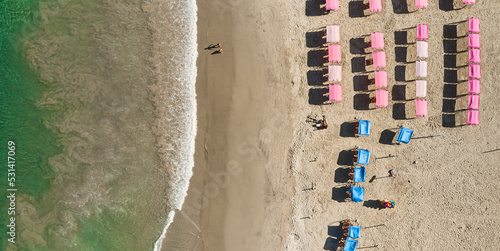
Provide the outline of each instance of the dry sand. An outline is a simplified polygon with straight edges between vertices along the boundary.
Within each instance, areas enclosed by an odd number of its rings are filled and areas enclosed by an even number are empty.
[[[500,89],[493,77],[498,73],[499,51],[497,19],[500,13],[500,2],[481,0],[471,8],[453,11],[442,11],[444,1],[431,1],[428,8],[417,12],[400,14],[399,0],[383,0],[383,12],[366,17],[352,17],[359,2],[341,1],[340,10],[323,16],[317,9],[319,1],[285,1],[199,0],[199,6],[198,113],[198,131],[194,173],[183,210],[178,213],[169,231],[163,250],[315,250],[334,249],[337,244],[339,220],[357,219],[363,228],[358,247],[378,246],[378,250],[500,250],[500,233],[495,229],[500,225],[499,158],[500,133],[497,129],[499,104],[497,94]],[[396,45],[395,34],[418,24],[429,24],[428,117],[409,120],[401,119],[401,101],[390,99],[388,107],[374,110],[360,110],[357,102],[361,93],[353,83],[364,72],[359,72],[359,57],[355,39],[375,31],[384,32],[390,93],[398,93],[407,82],[396,81],[405,65],[400,59],[403,45]],[[479,126],[450,127],[449,112],[454,102],[450,94],[449,75],[454,69],[444,67],[452,59],[443,52],[450,49],[444,39],[445,25],[464,20],[469,17],[481,18],[482,55],[481,116]],[[324,91],[319,82],[318,51],[321,47],[317,32],[329,24],[340,24],[343,67],[343,101],[332,105],[319,105],[318,99]],[[346,151],[357,146],[368,149],[373,153],[367,169],[367,178],[387,176],[388,169],[396,169],[400,175],[395,179],[385,178],[363,183],[366,203],[343,202],[345,158],[350,158]],[[341,127],[356,118],[371,120],[372,130],[370,137],[347,137]],[[407,145],[382,144],[381,136],[396,132],[399,125],[414,129],[414,139]],[[316,132],[305,120],[310,114],[328,117],[329,129]],[[387,198],[397,202],[396,210],[379,210],[371,207],[373,201]],[[224,54],[212,56],[202,48],[219,41],[223,44]],[[390,154],[397,157],[384,158]]]

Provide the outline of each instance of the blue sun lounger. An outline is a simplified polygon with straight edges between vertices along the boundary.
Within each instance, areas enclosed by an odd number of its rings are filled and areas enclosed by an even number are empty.
[[[360,231],[361,227],[359,226],[350,226],[349,229],[348,237],[355,239],[359,238],[360,236]]]
[[[359,120],[359,125],[358,134],[360,135],[369,136],[370,134],[371,122],[367,120]]]
[[[354,174],[353,181],[356,182],[365,182],[366,176],[366,172],[365,167],[355,167],[354,170]]]
[[[403,127],[401,127],[400,131],[396,140],[398,142],[407,144],[411,141],[410,140],[413,133],[413,130],[408,129]]]
[[[350,186],[349,191],[351,195],[351,200],[355,202],[362,202],[364,199],[364,188],[362,187],[351,187]]]
[[[345,245],[343,250],[346,251],[355,251],[357,249],[358,241],[350,238],[348,237],[346,240]]]
[[[356,163],[362,165],[367,165],[369,164],[370,152],[369,150],[359,149],[358,150],[358,158]]]

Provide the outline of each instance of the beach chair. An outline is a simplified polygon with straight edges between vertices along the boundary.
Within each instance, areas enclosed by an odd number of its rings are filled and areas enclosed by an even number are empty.
[[[416,66],[415,77],[418,78],[423,78],[427,77],[427,61],[422,61],[418,60],[420,61],[416,61]]]
[[[470,64],[480,64],[481,62],[481,50],[479,49],[474,48],[470,48],[463,52],[456,54],[456,67],[464,67],[469,65]]]
[[[377,52],[372,52],[372,58],[368,59],[367,61],[367,65],[373,65],[373,68],[376,69],[385,68],[386,66],[386,56],[385,51],[375,51]]]
[[[398,144],[401,143],[408,144],[410,141],[411,137],[413,133],[413,130],[402,127],[401,127],[398,135],[396,139],[396,141]]]
[[[417,41],[420,40],[427,40],[428,38],[428,25],[417,25],[416,28],[416,37]]]
[[[479,109],[480,97],[479,95],[465,95],[467,96],[462,96],[456,99],[455,107],[455,111],[466,110],[477,110]]]
[[[373,78],[369,79],[370,81],[370,85],[374,85],[375,88],[384,88],[388,86],[387,73],[386,71],[380,71],[378,70],[374,72]]]
[[[348,237],[346,239],[342,238],[340,242],[339,243],[339,248],[336,250],[339,251],[356,251],[358,245],[358,241]]]
[[[424,41],[417,41],[417,59],[428,58],[428,42]]]
[[[423,80],[416,80],[415,83],[410,83],[406,85],[406,89],[405,98],[407,100],[412,100],[418,98],[426,98],[427,81]]]
[[[330,11],[334,10],[338,10],[339,8],[339,0],[325,0],[325,4],[324,5],[326,12],[326,13],[330,13]]]
[[[463,0],[462,4],[463,3],[465,5],[471,5],[475,4],[476,0]]]
[[[365,188],[361,187],[352,186],[348,188],[347,193],[347,201],[359,202],[363,202],[364,198],[364,189]]]
[[[377,90],[375,90],[375,94],[370,94],[370,103],[369,108],[372,109],[384,107],[387,107],[388,105],[388,92],[387,90],[379,89]]]
[[[352,182],[365,182],[366,178],[366,172],[365,167],[351,167],[351,169],[349,175],[349,181]]]
[[[405,103],[405,118],[408,119],[414,119],[420,117],[426,117],[427,115],[427,100],[423,99],[415,99],[414,101]]]
[[[457,71],[457,81],[466,81],[469,79],[481,79],[481,65],[475,64],[469,64],[468,66],[459,68]]]
[[[341,62],[341,45],[335,44],[331,44],[327,46],[328,54],[328,55],[324,57],[328,57],[328,63],[324,64],[326,65],[330,63],[337,63]]]
[[[415,0],[415,7],[417,10],[420,9],[427,8],[428,4],[428,0]]]
[[[471,48],[480,48],[480,34],[468,34],[468,47]]]
[[[455,126],[474,125],[478,125],[479,123],[479,111],[477,110],[465,110],[455,113]]]
[[[469,54],[469,63],[476,64],[482,63],[481,62],[481,53],[480,49],[470,49],[468,50]]]
[[[369,150],[357,148],[357,149],[354,150],[353,162],[354,164],[363,165],[367,165],[369,164],[370,152]]]
[[[329,103],[342,101],[342,85],[338,84],[330,84],[329,87],[329,92],[325,95],[328,95],[328,101],[331,102]]]
[[[359,121],[354,123],[354,133],[357,137],[358,135],[369,136],[370,134],[371,126],[371,122],[367,120],[359,120]]]
[[[339,25],[328,25],[330,26],[326,26],[324,39],[325,38],[326,39],[326,43],[328,44],[335,43],[339,43],[340,41],[340,30]]]
[[[480,33],[480,19],[478,18],[469,18],[468,22],[469,26],[469,33]]]
[[[373,32],[375,33],[371,33],[371,40],[369,43],[371,49],[376,50],[383,50],[384,48],[384,34],[381,32]]]
[[[481,79],[481,65],[471,64],[469,66],[469,78],[476,79]]]
[[[367,4],[366,5],[367,9],[371,12],[369,13],[380,12],[382,11],[382,1],[380,0],[369,0]]]
[[[474,79],[469,79],[468,81],[459,83],[456,86],[456,94],[457,96],[461,96],[471,94],[480,94],[480,80]]]
[[[327,82],[323,84],[328,84],[332,82],[341,82],[342,78],[342,66],[338,65],[328,65]]]

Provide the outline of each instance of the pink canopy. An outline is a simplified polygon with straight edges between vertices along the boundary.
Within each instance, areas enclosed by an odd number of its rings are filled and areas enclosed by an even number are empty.
[[[427,58],[428,56],[428,43],[424,41],[417,41],[417,58]]]
[[[481,63],[481,53],[480,49],[469,49],[469,62],[472,63]]]
[[[469,78],[480,79],[481,77],[481,65],[471,64],[469,66]]]
[[[326,0],[326,9],[327,11],[334,10],[338,10],[339,8],[339,0]]]
[[[376,107],[387,107],[388,105],[388,91],[386,90],[376,90]]]
[[[468,92],[474,94],[480,94],[480,80],[476,79],[469,79],[468,82],[469,85]]]
[[[463,4],[475,4],[475,0],[463,0]]]
[[[341,62],[341,45],[335,44],[333,45],[328,45],[328,62]]]
[[[426,117],[427,115],[427,100],[421,99],[417,99],[415,100],[416,112],[416,116],[419,117]]]
[[[427,81],[423,80],[417,80],[416,83],[416,97],[420,97],[421,98],[426,97],[426,91]]]
[[[340,41],[340,37],[339,26],[337,25],[326,26],[326,34],[327,32],[326,38],[326,42],[329,43],[333,43],[338,42]]]
[[[376,88],[380,88],[387,87],[387,72],[385,71],[375,71],[375,86]]]
[[[384,51],[375,51],[377,52],[372,52],[373,58],[373,62],[374,68],[384,68],[386,65],[386,55]]]
[[[479,111],[477,110],[468,110],[468,117],[467,124],[472,125],[478,125],[479,123]]]
[[[478,95],[468,95],[468,109],[472,109],[477,110],[479,109],[479,104],[480,96]]]
[[[342,86],[339,84],[333,84],[329,85],[329,101],[342,101]]]
[[[382,5],[381,0],[369,0],[369,8],[371,12],[381,12],[382,8]]]
[[[384,49],[384,34],[380,32],[374,32],[376,33],[371,33],[371,48],[375,50],[380,49],[380,50]]]
[[[479,33],[480,31],[480,19],[476,18],[469,18],[469,32],[472,33]]]
[[[480,48],[480,34],[469,34],[469,47],[474,48]]]
[[[428,0],[415,0],[415,7],[418,8],[427,8],[428,4]]]
[[[428,26],[426,25],[417,25],[417,40],[427,40],[428,38]]]
[[[342,67],[338,65],[329,65],[328,68],[328,81],[333,81],[340,82],[341,80]]]
[[[427,61],[416,61],[416,70],[415,77],[427,77]]]

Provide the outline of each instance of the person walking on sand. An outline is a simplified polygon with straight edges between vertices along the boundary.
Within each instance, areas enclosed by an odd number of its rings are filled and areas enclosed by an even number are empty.
[[[224,52],[222,51],[224,50],[221,49],[217,50],[213,52],[212,51],[212,55],[217,54],[221,54]]]

